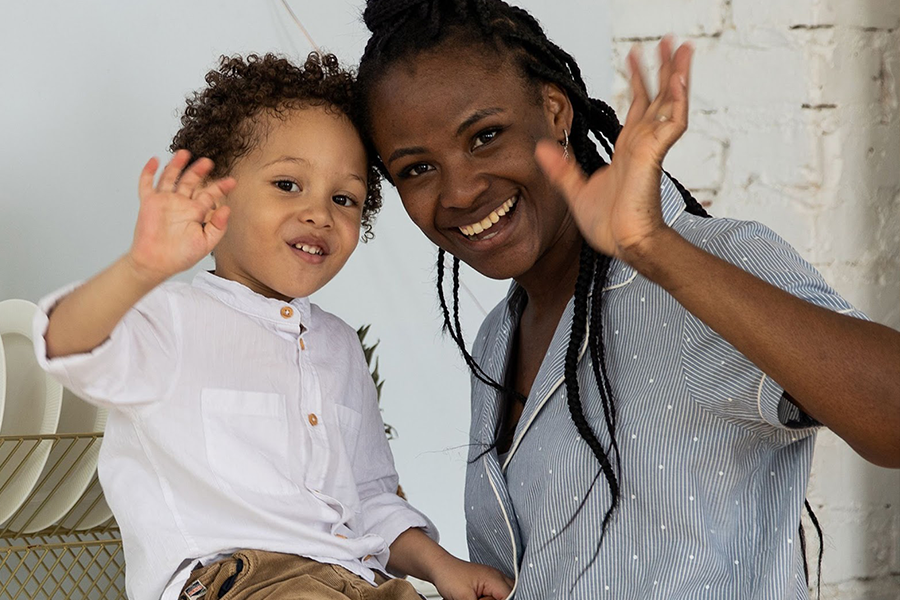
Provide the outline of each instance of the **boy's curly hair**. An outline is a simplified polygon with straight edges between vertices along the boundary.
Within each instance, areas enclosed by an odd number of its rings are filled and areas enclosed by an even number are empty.
[[[354,116],[355,74],[341,67],[335,55],[312,52],[301,68],[274,54],[221,57],[219,68],[208,72],[205,78],[207,87],[188,97],[180,128],[169,147],[172,152],[181,149],[188,149],[194,158],[209,157],[215,164],[211,177],[218,178],[228,174],[237,160],[251,151],[264,133],[260,117],[267,115],[279,116],[292,109],[314,106],[322,106],[348,117],[358,129],[358,122]],[[372,221],[381,207],[381,176],[371,159],[376,155],[367,147],[369,162],[366,197],[362,213],[363,241],[373,238]]]

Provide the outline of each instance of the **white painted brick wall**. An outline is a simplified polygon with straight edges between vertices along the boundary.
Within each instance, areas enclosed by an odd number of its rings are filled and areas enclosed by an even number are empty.
[[[635,40],[651,42],[670,32],[695,44],[689,131],[668,156],[665,168],[682,181],[716,215],[763,221],[795,246],[837,290],[876,321],[900,329],[900,0],[794,0],[778,3],[753,0],[612,0],[613,60],[618,69],[613,87],[613,103],[623,120],[628,104],[624,57]],[[897,600],[900,596],[900,472],[877,468],[863,461],[832,433],[824,430],[819,437],[808,496],[826,532],[821,598],[837,600]],[[817,548],[814,529],[807,523],[812,573]],[[652,43],[644,49],[653,68]]]

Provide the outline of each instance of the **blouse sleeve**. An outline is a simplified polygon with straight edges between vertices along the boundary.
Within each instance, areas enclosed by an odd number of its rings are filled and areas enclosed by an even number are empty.
[[[687,312],[682,333],[682,362],[686,384],[693,399],[728,420],[767,425],[780,429],[803,429],[818,426],[817,422],[799,409],[781,386],[698,318]],[[764,281],[812,304],[865,320],[865,315],[853,307],[826,284],[821,275],[788,244],[770,229],[758,223],[723,219],[694,219],[695,227],[684,227],[683,235],[698,246]]]

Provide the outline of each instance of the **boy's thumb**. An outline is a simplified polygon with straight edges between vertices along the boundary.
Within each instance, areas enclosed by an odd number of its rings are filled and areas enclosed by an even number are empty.
[[[226,206],[218,206],[211,214],[204,226],[204,232],[209,243],[210,251],[221,240],[227,228],[227,223],[230,213],[230,208]]]

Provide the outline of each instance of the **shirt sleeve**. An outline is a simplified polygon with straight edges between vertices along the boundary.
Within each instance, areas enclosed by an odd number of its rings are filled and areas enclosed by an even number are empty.
[[[687,312],[684,322],[682,344],[682,361],[686,384],[693,399],[728,420],[766,425],[780,429],[800,430],[819,426],[817,422],[799,409],[782,387],[698,318]],[[690,217],[696,221],[706,221],[695,228],[689,228],[682,234],[698,246],[772,285],[815,305],[857,318],[866,319],[865,315],[854,308],[825,283],[821,275],[788,244],[770,229],[758,223],[723,219],[701,219]]]
[[[177,320],[166,293],[161,285],[136,304],[116,326],[108,339],[89,352],[48,359],[45,338],[51,312],[61,299],[77,288],[79,284],[72,284],[40,300],[33,325],[36,358],[41,367],[66,387],[85,400],[97,405],[111,408],[151,403],[166,396],[177,378],[178,353],[177,334]]]
[[[426,516],[398,495],[399,477],[396,471],[377,401],[377,393],[355,333],[353,331],[356,358],[354,362],[360,387],[363,391],[360,409],[361,413],[359,436],[352,459],[352,467],[360,501],[360,509],[366,534],[375,534],[384,539],[388,547],[406,530],[412,528],[422,528],[427,535],[437,543],[439,539],[437,528]],[[389,549],[384,554],[376,557],[386,568],[389,557]]]

